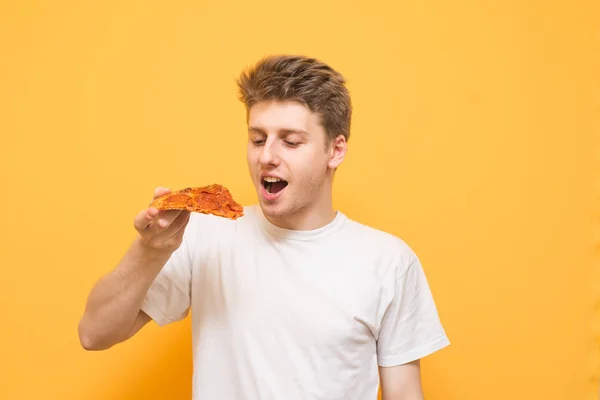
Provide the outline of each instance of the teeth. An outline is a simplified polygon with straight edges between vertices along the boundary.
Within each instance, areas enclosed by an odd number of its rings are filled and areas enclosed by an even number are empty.
[[[263,177],[264,181],[272,183],[275,182],[281,181],[281,179],[273,177]]]

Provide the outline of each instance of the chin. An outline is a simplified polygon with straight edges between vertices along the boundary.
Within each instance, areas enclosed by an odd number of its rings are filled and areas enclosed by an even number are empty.
[[[272,220],[279,220],[281,221],[293,215],[293,209],[290,205],[285,203],[281,201],[273,202],[268,202],[261,198],[260,205],[261,209],[264,216]]]
[[[285,211],[284,207],[280,204],[268,202],[264,200],[261,199],[260,204],[262,210],[265,215],[273,217],[279,217],[285,215]]]

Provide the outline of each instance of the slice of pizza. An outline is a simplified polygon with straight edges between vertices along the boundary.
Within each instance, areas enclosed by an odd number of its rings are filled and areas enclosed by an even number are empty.
[[[200,187],[189,187],[166,194],[155,199],[149,206],[162,210],[186,210],[191,212],[195,212],[214,215],[230,219],[236,219],[243,216],[243,207],[234,200],[228,189],[221,185],[217,184]]]

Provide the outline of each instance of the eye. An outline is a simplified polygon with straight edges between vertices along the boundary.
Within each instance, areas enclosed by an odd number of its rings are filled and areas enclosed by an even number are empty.
[[[288,140],[284,141],[286,145],[293,147],[296,147],[299,143],[288,141],[286,141]]]
[[[264,143],[264,140],[260,139],[255,139],[250,141],[255,145],[260,145]]]

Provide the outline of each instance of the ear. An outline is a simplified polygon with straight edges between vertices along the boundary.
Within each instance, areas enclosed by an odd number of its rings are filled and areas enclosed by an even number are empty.
[[[347,144],[344,135],[339,134],[335,139],[331,141],[328,151],[329,151],[329,158],[328,167],[332,169],[336,169],[340,165],[344,159],[345,155],[347,151]]]

